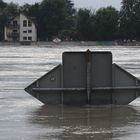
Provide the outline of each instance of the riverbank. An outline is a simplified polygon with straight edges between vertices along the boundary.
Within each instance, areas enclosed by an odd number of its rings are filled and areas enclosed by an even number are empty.
[[[27,45],[42,46],[53,46],[57,45],[64,46],[119,46],[117,45],[126,46],[140,46],[140,42],[126,42],[110,41],[64,41],[56,43],[57,42],[51,42],[39,41],[37,42],[33,42],[25,44],[20,42],[0,42],[0,46],[14,46]]]

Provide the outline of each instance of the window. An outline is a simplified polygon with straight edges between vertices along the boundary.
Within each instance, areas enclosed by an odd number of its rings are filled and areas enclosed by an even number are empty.
[[[28,30],[28,33],[32,33],[32,30]]]
[[[13,26],[17,26],[17,21],[15,20],[13,20]]]
[[[23,20],[23,27],[27,27],[27,20]]]
[[[23,33],[27,33],[26,29],[25,31],[24,29]]]
[[[13,30],[13,33],[17,33],[17,30]]]
[[[32,23],[29,19],[28,21],[28,26],[31,27],[32,25]]]
[[[31,41],[32,41],[32,37],[28,37],[28,40]]]
[[[23,40],[27,40],[27,37],[23,37]]]

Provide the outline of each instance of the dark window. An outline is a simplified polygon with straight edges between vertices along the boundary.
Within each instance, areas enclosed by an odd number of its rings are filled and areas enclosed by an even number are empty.
[[[32,23],[29,19],[28,24],[28,26],[31,27],[32,25]]]
[[[32,33],[32,30],[28,30],[28,33]]]
[[[27,33],[26,29],[25,31],[24,29],[23,33]]]
[[[17,30],[13,30],[13,33],[17,33]]]
[[[17,26],[17,21],[15,19],[13,22],[13,26]]]
[[[23,40],[27,40],[27,37],[23,37]]]
[[[23,27],[27,27],[27,20],[23,20]]]
[[[8,20],[8,25],[11,24],[10,20],[9,22]]]
[[[28,40],[31,41],[32,41],[32,37],[28,37]]]

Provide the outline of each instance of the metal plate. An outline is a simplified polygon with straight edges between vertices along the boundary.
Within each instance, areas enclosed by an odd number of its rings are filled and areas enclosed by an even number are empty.
[[[66,88],[87,88],[87,86],[89,86],[89,88],[100,87],[111,87],[112,85],[112,54],[109,52],[87,52],[90,54],[88,54],[85,52],[65,52],[63,55],[63,87]],[[89,96],[90,96],[90,104],[96,104],[103,103],[102,100],[106,100],[103,102],[106,104],[110,104],[112,101],[112,95],[110,92],[103,94],[105,93],[96,93],[96,95],[93,91]],[[69,100],[69,98],[71,102],[75,102],[87,103],[88,101],[88,96],[86,92],[84,93],[79,92],[75,94],[76,93],[69,92],[69,94],[66,93],[68,92],[65,92],[63,100],[64,102]],[[87,69],[88,63],[90,63],[90,82],[88,83],[89,85],[87,85],[87,73],[88,67]],[[78,96],[76,95],[79,94]]]
[[[139,84],[139,80],[135,77],[126,71],[122,68],[117,65],[118,64],[113,64],[113,87],[128,87],[128,88],[132,86],[138,86]],[[114,90],[112,95],[113,103],[114,104],[128,104],[138,97],[137,92],[137,90],[135,89],[131,89],[133,90],[127,89],[129,90]]]
[[[34,97],[37,98],[37,99],[45,104],[61,104],[62,98],[61,100],[62,96],[62,95],[60,91],[55,92],[53,91],[33,91],[33,88],[60,88],[61,86],[61,67],[63,66],[59,65],[58,66],[51,70],[51,71],[44,75],[40,78],[38,79],[26,88],[25,89],[26,93],[27,92]]]

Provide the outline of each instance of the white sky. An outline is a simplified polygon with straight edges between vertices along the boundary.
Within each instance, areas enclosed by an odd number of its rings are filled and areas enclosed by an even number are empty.
[[[72,0],[74,3],[76,8],[86,8],[96,10],[100,8],[100,7],[104,7],[112,5],[112,6],[118,8],[116,9],[120,9],[121,1],[123,0]],[[27,0],[29,1],[23,0],[2,0],[5,2],[11,2],[11,1],[15,3],[19,3],[17,4],[21,5],[25,3],[27,3],[32,4],[36,2],[40,2],[43,0]]]

